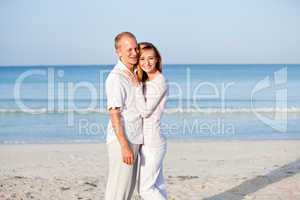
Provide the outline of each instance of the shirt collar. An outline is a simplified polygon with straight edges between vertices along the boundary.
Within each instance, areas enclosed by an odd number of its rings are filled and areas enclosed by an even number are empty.
[[[130,71],[128,72],[132,73],[124,63],[120,60],[119,59],[115,67],[118,69]]]

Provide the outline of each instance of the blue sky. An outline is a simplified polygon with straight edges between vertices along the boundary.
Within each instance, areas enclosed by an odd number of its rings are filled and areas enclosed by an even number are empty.
[[[196,0],[176,1],[166,0],[162,1],[154,0],[150,1],[132,0],[122,1],[80,0],[0,0],[0,65],[33,65],[76,64],[112,64],[116,62],[113,45],[113,38],[117,33],[125,30],[133,32],[139,41],[151,41],[160,49],[165,63],[300,63],[300,11],[300,2],[296,0],[217,0]]]

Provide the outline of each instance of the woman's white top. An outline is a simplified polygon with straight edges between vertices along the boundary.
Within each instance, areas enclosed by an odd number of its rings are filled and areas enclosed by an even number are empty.
[[[158,74],[153,80],[145,82],[145,87],[141,86],[142,85],[138,86],[136,91],[137,93],[136,97],[137,109],[140,113],[143,119],[143,127],[144,145],[151,147],[158,147],[166,143],[166,139],[161,133],[161,118],[166,105],[168,93],[168,87],[167,82],[162,74]]]

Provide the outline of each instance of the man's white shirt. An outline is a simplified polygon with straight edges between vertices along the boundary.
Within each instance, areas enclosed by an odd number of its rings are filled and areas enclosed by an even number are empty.
[[[119,60],[113,69],[109,74],[106,80],[105,85],[106,92],[107,98],[107,109],[119,107],[121,112],[121,121],[123,125],[127,139],[134,144],[142,144],[143,142],[142,123],[142,119],[136,106],[136,102],[135,95],[136,88],[131,84],[126,75],[126,70],[131,73],[129,69]],[[117,140],[117,138],[112,127],[111,119],[108,123],[106,142],[109,143],[113,141]]]

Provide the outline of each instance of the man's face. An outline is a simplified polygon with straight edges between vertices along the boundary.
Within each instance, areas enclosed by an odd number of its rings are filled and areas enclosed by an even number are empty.
[[[116,51],[117,51],[118,56],[119,56],[121,61],[128,67],[132,67],[137,63],[138,59],[138,49],[136,40],[130,37],[127,37],[125,36],[119,41],[119,45]]]

